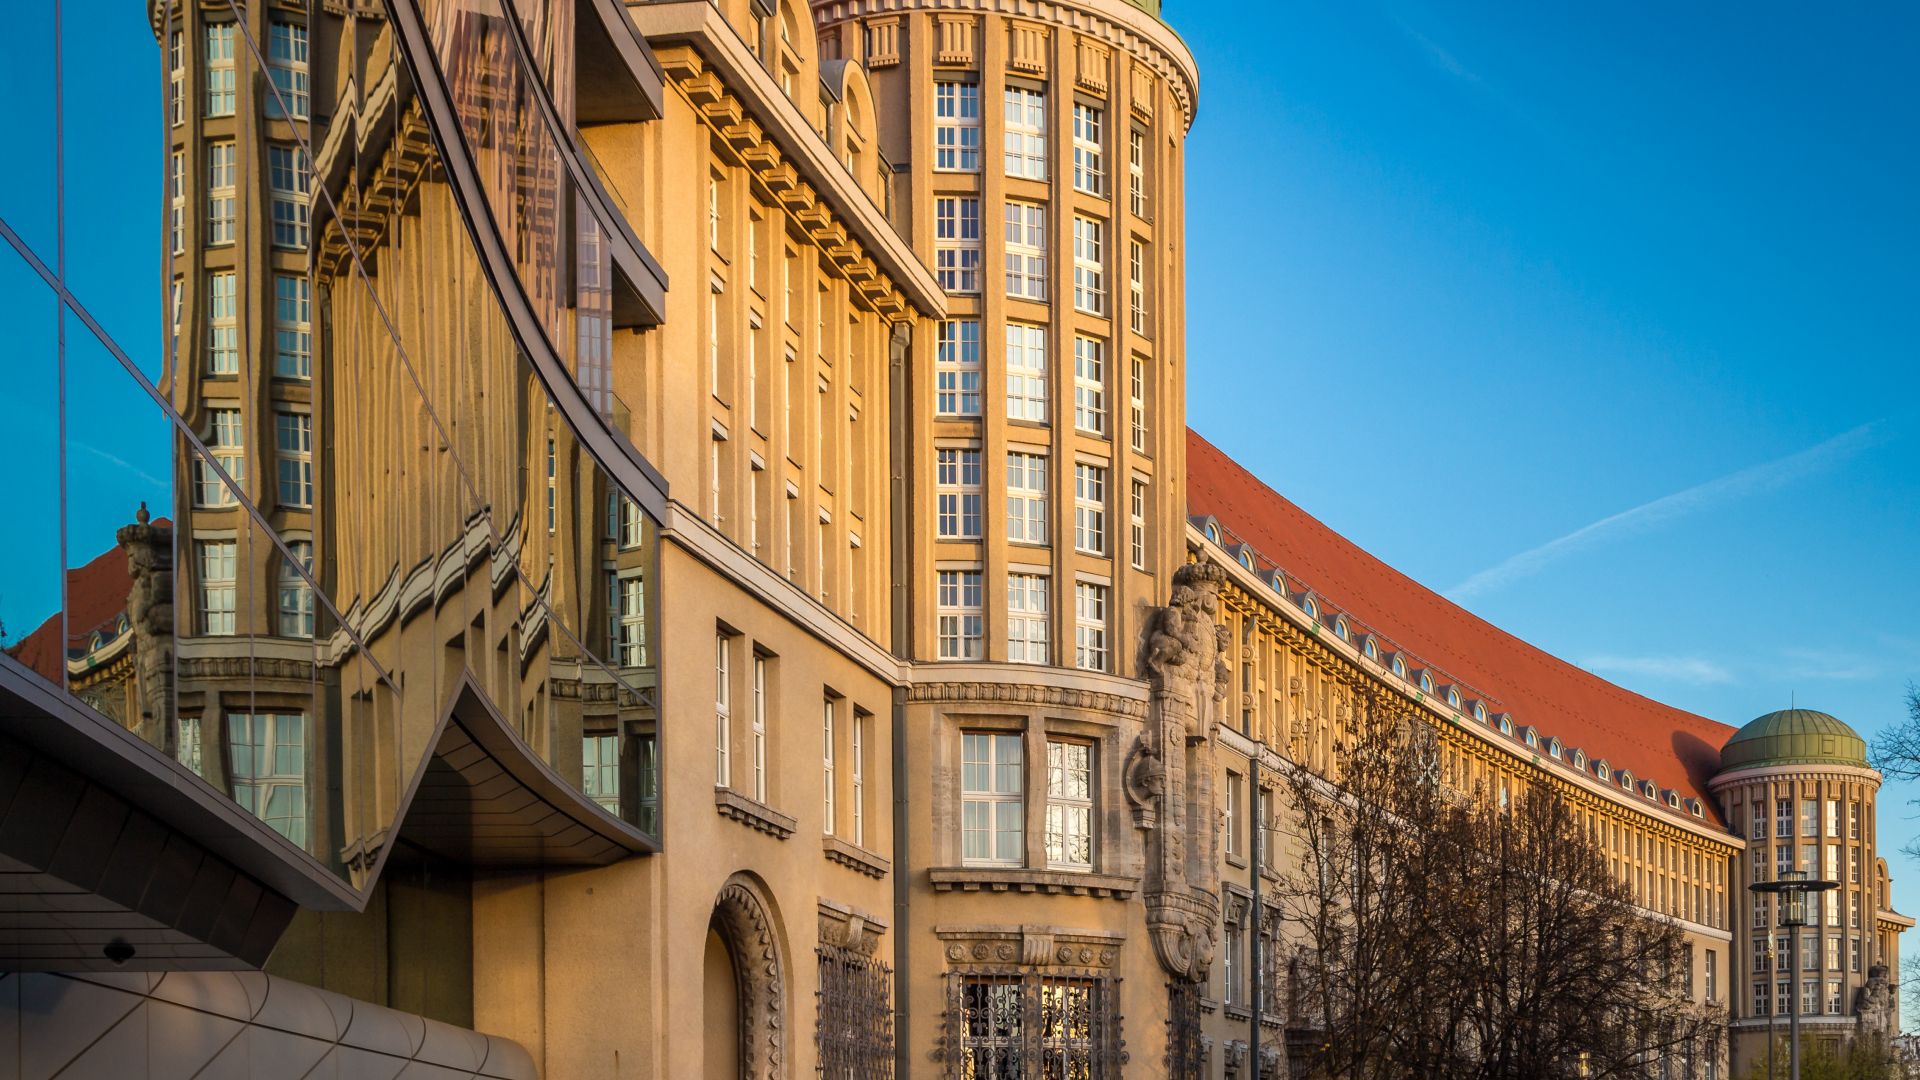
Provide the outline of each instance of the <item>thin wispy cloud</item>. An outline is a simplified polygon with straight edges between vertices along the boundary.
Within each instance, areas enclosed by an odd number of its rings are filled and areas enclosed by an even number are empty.
[[[1782,650],[1786,663],[1782,673],[1786,678],[1819,681],[1857,681],[1877,678],[1883,674],[1885,667],[1880,657],[1861,654],[1845,650],[1793,647]]]
[[[1458,602],[1489,593],[1522,578],[1537,574],[1553,563],[1598,544],[1646,532],[1671,521],[1719,505],[1769,492],[1833,467],[1879,440],[1883,422],[1874,420],[1801,451],[1776,460],[1752,466],[1605,517],[1483,570],[1445,591],[1447,597]]]
[[[168,482],[158,478],[116,455],[80,440],[71,440],[70,445],[128,472],[149,484],[161,488],[169,487]]]
[[[1679,656],[1593,656],[1580,661],[1582,666],[1593,672],[1643,676],[1668,681],[1702,685],[1726,684],[1734,681],[1733,673],[1719,664],[1703,658]]]

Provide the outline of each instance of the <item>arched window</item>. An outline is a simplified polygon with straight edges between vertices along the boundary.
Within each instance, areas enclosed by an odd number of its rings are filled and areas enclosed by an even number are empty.
[[[1513,727],[1511,719],[1507,714],[1501,714],[1496,719],[1497,729],[1504,735],[1511,736],[1513,733]],[[1536,744],[1530,741],[1528,745],[1532,746]]]
[[[1343,641],[1349,640],[1350,630],[1347,622],[1343,616],[1336,616],[1333,627],[1335,635]]]
[[[1317,621],[1319,617],[1318,603],[1310,593],[1304,593],[1300,599],[1300,607],[1310,618]]]
[[[1205,525],[1203,529],[1204,534],[1209,541],[1218,544],[1221,542],[1221,535],[1220,530],[1216,522],[1209,520]]]
[[[1407,674],[1406,665],[1404,659],[1400,654],[1396,653],[1392,657],[1390,665],[1391,670],[1394,675],[1404,680]]]
[[[1432,693],[1434,686],[1430,672],[1423,670],[1419,673],[1418,680],[1418,686],[1423,693]]]
[[[1623,788],[1630,791],[1633,790],[1635,782],[1631,771],[1627,769],[1621,769],[1618,775],[1618,781]]]
[[[1462,699],[1457,687],[1449,686],[1446,690],[1445,698],[1449,706],[1458,709],[1462,703]]]
[[[1557,760],[1562,758],[1563,754],[1562,743],[1558,737],[1554,737],[1549,740],[1547,748],[1549,756]]]
[[[1576,748],[1572,752],[1571,759],[1575,768],[1584,771],[1587,765],[1587,758],[1583,750]]]
[[[1243,547],[1238,555],[1238,562],[1244,567],[1250,570],[1255,569],[1255,560],[1251,551]]]
[[[1270,583],[1273,589],[1283,595],[1288,593],[1287,583],[1284,574],[1277,570],[1272,575]]]
[[[1610,782],[1611,778],[1611,770],[1606,760],[1603,759],[1595,764],[1595,774],[1598,779],[1603,782]]]
[[[1371,661],[1378,662],[1379,658],[1379,651],[1377,643],[1372,635],[1368,635],[1363,638],[1362,645],[1362,654]]]
[[[1475,701],[1471,707],[1471,711],[1472,715],[1476,721],[1483,722],[1487,721],[1487,711],[1483,702]]]

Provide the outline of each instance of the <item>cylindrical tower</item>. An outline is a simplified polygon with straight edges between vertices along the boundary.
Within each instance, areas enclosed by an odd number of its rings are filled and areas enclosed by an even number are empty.
[[[1825,713],[1797,708],[1762,715],[1738,731],[1721,750],[1721,769],[1711,783],[1731,827],[1748,843],[1732,873],[1737,918],[1732,922],[1736,980],[1729,1004],[1733,1073],[1738,1075],[1765,1056],[1769,1037],[1784,1037],[1792,995],[1798,993],[1804,1043],[1836,1043],[1866,1026],[1876,1026],[1891,1018],[1891,990],[1885,985],[1898,957],[1891,955],[1893,934],[1879,935],[1885,870],[1875,853],[1875,798],[1882,777],[1868,764],[1865,741],[1845,723]],[[1746,889],[1746,884],[1775,879],[1785,870],[1801,870],[1841,885],[1813,901],[1796,951],[1791,931],[1781,929],[1774,903]]]

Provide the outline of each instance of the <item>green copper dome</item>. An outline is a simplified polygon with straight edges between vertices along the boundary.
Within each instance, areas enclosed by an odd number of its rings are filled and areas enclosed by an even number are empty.
[[[1157,17],[1161,15],[1162,0],[1126,0],[1129,4]]]
[[[1847,725],[1833,716],[1813,710],[1795,708],[1766,714],[1748,723],[1731,737],[1721,751],[1721,773],[1747,768],[1795,764],[1819,765],[1824,764],[1868,767],[1866,741]]]

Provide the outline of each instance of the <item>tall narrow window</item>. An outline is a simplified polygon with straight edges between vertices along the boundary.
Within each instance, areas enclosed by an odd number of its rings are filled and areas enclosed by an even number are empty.
[[[962,736],[962,857],[964,863],[980,865],[1020,865],[1024,860],[1022,736],[1015,734],[966,732]]]
[[[230,636],[236,633],[236,540],[204,540],[196,542],[196,560],[199,580],[198,600],[200,632],[210,636]]]
[[[185,173],[185,156],[183,151],[173,151],[170,156],[168,177],[169,213],[169,233],[170,249],[174,255],[182,254],[185,249],[184,235],[186,206]]]
[[[1075,666],[1086,670],[1105,671],[1108,665],[1108,630],[1107,626],[1108,588],[1104,585],[1079,581],[1076,585]]]
[[[181,323],[184,307],[184,281],[177,276],[170,284],[171,335],[169,343],[169,357],[177,360],[178,341],[181,329]]]
[[[938,572],[937,587],[937,605],[938,657],[942,660],[977,660],[983,657],[983,614],[982,573],[977,570],[943,570]]]
[[[1134,568],[1143,570],[1147,568],[1147,499],[1148,485],[1146,480],[1136,477],[1131,480],[1129,507],[1129,549],[1130,563]]]
[[[1130,326],[1134,333],[1144,336],[1149,335],[1146,280],[1148,261],[1147,250],[1144,244],[1137,240],[1130,241],[1129,262]]]
[[[207,143],[208,167],[208,228],[207,243],[211,245],[231,245],[235,239],[236,165],[236,147],[233,141],[216,141]]]
[[[1222,951],[1222,1000],[1228,1007],[1243,1007],[1247,1004],[1241,984],[1243,963],[1241,955],[1244,943],[1244,931],[1239,920],[1230,916],[1224,922],[1225,933]]]
[[[305,716],[295,713],[229,714],[227,718],[233,799],[295,844],[305,846],[307,835]]]
[[[867,717],[856,709],[851,719],[850,736],[850,790],[853,841],[856,846],[864,846],[864,800],[865,748]]]
[[[168,56],[168,111],[171,125],[178,126],[184,123],[184,33],[177,29],[169,33]]]
[[[827,835],[834,835],[837,829],[836,814],[836,701],[829,695],[823,699],[822,723],[823,727],[822,760],[823,808],[823,832]]]
[[[314,600],[312,591],[300,570],[311,572],[313,561],[313,548],[310,540],[289,540],[286,545],[293,558],[282,557],[278,583],[277,623],[279,636],[294,638],[311,638],[314,633]]]
[[[1049,868],[1083,871],[1092,870],[1092,804],[1093,794],[1092,771],[1093,747],[1087,743],[1049,740],[1047,745],[1048,767],[1045,845]]]
[[[749,288],[764,295],[764,283],[761,277],[761,251],[764,229],[764,216],[756,209],[750,209],[748,224],[747,252]]]
[[[1147,134],[1142,130],[1133,128],[1130,132],[1128,162],[1130,207],[1133,215],[1144,219],[1150,216],[1147,211],[1146,162],[1147,152]]]
[[[615,661],[621,668],[646,667],[648,650],[645,581],[644,573],[637,569],[618,572],[615,577],[614,631]]]
[[[619,783],[620,769],[618,735],[612,732],[593,732],[582,735],[582,792],[612,815],[620,816],[620,798]]]
[[[275,303],[274,320],[275,342],[275,375],[280,378],[307,379],[311,377],[311,321],[310,286],[306,277],[298,275],[276,274],[275,279]]]
[[[206,27],[205,74],[206,86],[205,115],[209,117],[232,116],[235,111],[235,28],[232,22],[209,23]]]
[[[1046,300],[1046,251],[1044,217],[1044,207],[1037,204],[1009,201],[1005,206],[1005,277],[1007,294],[1012,297],[1040,301]]]
[[[1105,511],[1106,467],[1076,463],[1075,468],[1075,544],[1076,550],[1095,555],[1106,555]]]
[[[1008,661],[1016,663],[1046,664],[1050,662],[1049,619],[1048,615],[1049,579],[1044,575],[1025,573],[1008,574]]]
[[[556,440],[550,436],[546,441],[546,517],[547,531],[551,534],[557,532],[558,512],[558,460]]]
[[[714,253],[719,253],[721,246],[721,178],[717,175],[709,175],[707,189],[707,231],[710,248]]]
[[[981,167],[981,116],[979,87],[972,83],[942,81],[936,83],[935,104],[935,169],[943,171],[978,172]]]
[[[1007,412],[1008,419],[1043,423],[1047,418],[1047,369],[1045,329],[1040,326],[1009,322],[1006,327]]]
[[[205,442],[211,458],[195,457],[195,505],[205,507],[231,506],[236,503],[235,492],[224,483],[213,466],[217,465],[231,477],[235,485],[245,486],[245,432],[240,411],[232,408],[209,409]]]
[[[305,120],[309,114],[308,31],[304,24],[277,19],[270,26],[269,49],[269,74],[276,94],[270,94],[266,103],[266,115]]]
[[[1075,359],[1074,403],[1075,407],[1075,428],[1081,431],[1103,436],[1107,433],[1105,399],[1105,343],[1096,339],[1076,335],[1074,343]]]
[[[1019,87],[1008,87],[1005,91],[1005,172],[1010,176],[1035,180],[1046,180],[1046,123],[1045,96],[1043,92]]]
[[[179,721],[178,730],[177,759],[194,773],[203,775],[203,762],[202,721],[199,716],[182,716]]]
[[[1138,355],[1132,357],[1129,376],[1129,414],[1130,444],[1136,453],[1148,452],[1148,434],[1146,400],[1146,360]]]
[[[982,254],[982,241],[979,197],[943,196],[936,199],[936,275],[941,288],[949,293],[970,294],[979,292]]]
[[[767,753],[767,658],[755,654],[752,663],[752,711],[751,730],[754,786],[753,797],[764,804],[768,798]]]
[[[312,415],[304,413],[278,412],[275,417],[277,488],[278,502],[284,506],[307,507],[313,503]]]
[[[309,222],[308,199],[310,185],[308,164],[302,147],[269,146],[269,176],[272,206],[272,236],[275,247],[303,249],[308,245]]]
[[[731,775],[731,638],[724,633],[716,635],[715,674],[715,786],[729,788]]]
[[[1008,540],[1015,543],[1043,544],[1047,543],[1047,459],[1045,455],[1015,451],[1007,455],[1007,494]]]
[[[1105,313],[1106,296],[1104,270],[1104,223],[1097,220],[1076,216],[1074,220],[1074,303],[1077,310],[1098,315]]]
[[[978,319],[944,320],[939,326],[936,361],[936,413],[943,416],[979,416],[981,408],[981,376],[980,323]]]
[[[936,496],[937,504],[937,536],[942,539],[979,539],[981,534],[981,504],[982,496],[980,450],[968,448],[939,448],[937,452]]]
[[[713,397],[725,400],[721,379],[721,311],[723,295],[723,286],[717,278],[711,281],[707,299],[707,346],[710,392]]]
[[[746,377],[747,382],[746,405],[749,426],[757,431],[761,429],[759,401],[760,397],[759,342],[763,323],[758,313],[749,311],[749,322],[745,345]]]
[[[1073,185],[1076,190],[1098,196],[1105,195],[1104,135],[1104,112],[1099,108],[1077,102],[1073,105],[1072,126]]]

